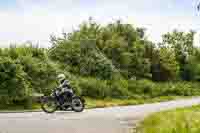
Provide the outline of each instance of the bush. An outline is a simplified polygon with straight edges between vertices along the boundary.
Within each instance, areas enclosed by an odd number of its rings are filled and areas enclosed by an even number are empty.
[[[11,59],[7,57],[0,57],[0,101],[3,103],[8,103],[6,104],[12,103],[13,100],[22,100],[30,96],[32,91],[31,87],[30,89],[30,84],[28,80],[27,79],[27,74],[23,71],[23,67],[19,64],[17,64]]]
[[[109,94],[108,95],[109,91],[109,86],[107,85],[107,81],[100,80],[93,78],[81,78],[79,81],[79,85],[82,91],[82,93],[85,97],[86,96],[94,98],[104,98],[108,96]]]
[[[38,58],[43,60],[44,59],[47,57],[45,51],[46,53],[46,50],[41,48],[30,46],[23,46],[19,47],[13,46],[15,47],[8,48],[1,50],[1,51],[0,55],[3,56],[9,57],[15,60],[16,59],[22,56],[30,56],[34,58]]]
[[[168,82],[158,83],[147,80],[141,80],[137,81],[129,81],[128,87],[129,91],[136,95],[138,95],[141,97],[147,98],[151,98],[163,96],[189,96],[198,95],[200,92],[199,88],[198,90],[199,83],[181,82]]]
[[[58,44],[53,48],[49,50],[49,55],[51,59],[59,61],[60,63],[65,65],[71,73],[77,74],[81,76],[90,76],[100,79],[104,80],[111,79],[114,68],[111,61],[108,59],[100,52],[95,48],[96,46],[96,44],[91,44],[95,46],[94,47],[89,49],[85,46],[87,46],[86,41],[84,45],[84,43],[80,41],[81,42],[75,42],[63,40],[64,41],[58,42],[57,41]]]
[[[148,96],[153,97],[153,92],[154,94],[153,89],[155,88],[155,84],[151,81],[147,80],[139,80],[135,81],[129,80],[128,89],[128,90],[134,94],[141,96],[139,97],[144,97]]]
[[[113,80],[112,82],[111,80],[110,89],[110,96],[114,98],[128,98],[130,94],[129,93],[128,88],[128,84],[127,80]]]
[[[128,82],[125,80],[118,80],[114,81],[108,80],[101,80],[89,77],[90,78],[80,78],[78,82],[80,88],[83,95],[86,96],[94,98],[119,98],[126,97],[126,99],[129,95],[128,86]]]
[[[56,67],[50,63],[47,59],[45,60],[41,60],[37,58],[33,58],[29,56],[23,56],[19,58],[20,65],[21,63],[23,66],[24,71],[27,73],[28,77],[29,80],[32,86],[33,89],[39,92],[44,90],[42,89],[51,89],[53,88],[51,87],[56,85],[56,79],[58,68],[54,68]]]

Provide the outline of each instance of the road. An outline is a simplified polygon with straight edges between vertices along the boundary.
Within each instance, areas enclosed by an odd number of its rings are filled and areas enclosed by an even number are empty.
[[[57,112],[53,114],[48,114],[41,112],[14,113],[0,113],[0,133],[129,133],[133,127],[138,121],[143,119],[143,118],[151,113],[175,108],[179,107],[183,107],[200,104],[200,97],[194,98],[183,100],[179,100],[167,102],[148,104],[133,106],[119,107],[115,107],[100,109],[96,109],[86,110],[82,113],[66,112]]]

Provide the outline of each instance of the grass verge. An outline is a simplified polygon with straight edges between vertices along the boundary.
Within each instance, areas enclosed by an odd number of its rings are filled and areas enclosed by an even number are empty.
[[[163,96],[161,97],[152,98],[146,99],[141,99],[143,98],[139,99],[103,99],[105,100],[100,99],[96,99],[86,98],[86,104],[87,104],[86,108],[100,108],[109,107],[120,106],[135,105],[149,103],[161,102],[173,100],[178,99],[185,98],[190,98],[188,97],[171,96]]]
[[[170,96],[161,96],[163,97],[159,97],[148,99],[99,99],[85,98],[86,102],[86,107],[87,109],[96,108],[112,107],[117,106],[122,106],[135,105],[149,103],[161,102],[173,100],[178,99],[186,98],[190,98],[192,97],[188,97]],[[31,110],[30,108],[28,109],[22,105],[8,105],[0,106],[0,112],[13,111],[36,111],[40,110],[40,104],[38,103],[33,103],[31,107]]]
[[[175,110],[160,112],[161,113],[156,113],[144,119],[144,120],[137,129],[137,133],[200,133],[200,106],[192,106],[194,107],[187,108],[175,109]]]

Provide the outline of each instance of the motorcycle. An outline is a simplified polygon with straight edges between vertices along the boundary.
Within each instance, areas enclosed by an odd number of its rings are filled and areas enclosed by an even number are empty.
[[[84,98],[83,98],[80,96],[73,95],[70,99],[64,101],[66,102],[62,103],[60,101],[60,97],[59,92],[57,88],[55,88],[54,90],[53,88],[51,95],[49,96],[42,96],[41,99],[41,107],[44,112],[49,113],[53,113],[57,110],[61,110],[68,111],[70,107],[72,111],[78,112],[82,112],[84,110],[85,106],[85,102]]]

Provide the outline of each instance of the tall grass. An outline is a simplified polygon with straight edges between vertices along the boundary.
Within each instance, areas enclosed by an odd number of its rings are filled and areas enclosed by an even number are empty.
[[[137,129],[137,133],[200,133],[200,126],[199,128],[200,122],[200,106],[196,106],[194,107],[183,109],[177,109],[175,110],[162,112],[154,114],[145,119]]]

